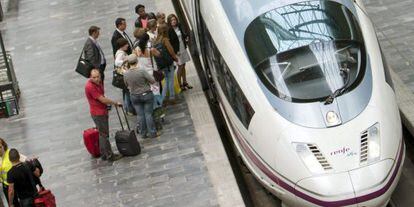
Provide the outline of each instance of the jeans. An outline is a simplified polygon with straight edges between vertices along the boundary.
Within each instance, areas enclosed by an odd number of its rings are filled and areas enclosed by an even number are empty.
[[[101,156],[104,159],[109,159],[113,154],[109,140],[109,130],[108,119],[108,115],[99,115],[97,116],[92,116],[92,118],[99,132],[99,145]]]
[[[167,90],[169,93],[169,97],[170,99],[174,99],[175,94],[174,87],[174,78],[175,70],[174,65],[172,65],[167,68],[163,68],[162,70],[164,71],[165,79],[165,86],[163,86],[162,95],[163,98],[167,97],[166,96]]]
[[[123,90],[123,103],[124,101],[123,105],[126,112],[131,112],[129,113],[135,114],[136,112],[133,105],[132,104],[130,97],[130,94],[129,90]]]
[[[134,107],[137,112],[137,120],[139,120],[139,131],[143,137],[146,137],[147,132],[149,132],[151,137],[156,135],[156,131],[155,126],[153,120],[153,108],[154,96],[152,92],[146,92],[148,93],[138,94],[131,94],[131,99]]]

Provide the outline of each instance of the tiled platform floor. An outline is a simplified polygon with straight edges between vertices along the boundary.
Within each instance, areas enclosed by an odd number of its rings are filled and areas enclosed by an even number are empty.
[[[6,139],[9,145],[30,156],[38,156],[45,168],[43,179],[44,184],[53,190],[57,198],[58,206],[209,206],[217,206],[218,202],[212,186],[202,152],[201,153],[193,123],[183,96],[179,104],[169,108],[163,133],[160,138],[142,141],[143,153],[135,157],[129,157],[113,163],[91,158],[82,144],[82,130],[93,126],[88,110],[83,87],[86,80],[74,72],[75,65],[87,36],[87,30],[92,24],[101,27],[101,36],[99,40],[108,60],[106,88],[107,96],[116,100],[121,100],[121,91],[112,87],[110,83],[113,59],[110,38],[115,28],[114,21],[117,17],[125,17],[129,26],[128,31],[132,37],[132,26],[135,19],[134,6],[139,3],[146,5],[148,11],[161,11],[168,14],[172,12],[171,2],[163,0],[153,1],[108,1],[92,0],[88,1],[68,0],[43,1],[35,0],[26,0],[22,1],[10,0],[10,10],[6,12],[6,21],[0,24],[7,49],[12,51],[13,59],[22,92],[21,115],[7,119],[0,119],[0,136]],[[111,135],[120,128],[114,109],[110,114]],[[131,121],[135,124],[135,118],[131,117]]]

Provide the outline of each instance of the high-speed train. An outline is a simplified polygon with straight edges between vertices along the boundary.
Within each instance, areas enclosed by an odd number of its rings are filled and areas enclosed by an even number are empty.
[[[246,165],[259,181],[286,206],[386,206],[398,182],[405,157],[405,147],[402,137],[402,127],[392,82],[372,24],[360,0],[178,0],[179,4],[194,36],[195,44],[203,69],[211,80],[210,87],[215,93],[237,149]]]

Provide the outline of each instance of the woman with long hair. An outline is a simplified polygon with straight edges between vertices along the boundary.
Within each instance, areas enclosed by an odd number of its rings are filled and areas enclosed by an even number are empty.
[[[193,87],[187,83],[186,76],[185,64],[190,61],[190,56],[187,50],[186,51],[187,46],[188,36],[184,31],[175,14],[170,14],[167,18],[168,25],[170,26],[169,35],[171,42],[172,45],[174,49],[177,54],[178,60],[177,65],[178,67],[177,72],[177,76],[178,82],[181,88],[181,90],[192,89]]]
[[[167,91],[169,92],[169,103],[171,104],[175,104],[174,80],[175,68],[174,70],[174,65],[172,62],[172,64],[163,68],[162,67],[158,65],[160,70],[164,72],[165,78],[165,86],[163,86],[162,95],[164,100],[165,100]],[[172,58],[174,61],[178,61],[177,58],[176,54],[170,42],[168,35],[168,30],[169,28],[167,24],[160,24],[158,28],[158,35],[154,42],[154,45],[161,44],[166,48],[169,54]]]

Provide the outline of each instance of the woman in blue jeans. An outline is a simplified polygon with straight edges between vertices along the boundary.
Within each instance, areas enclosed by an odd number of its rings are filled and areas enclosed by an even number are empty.
[[[157,137],[161,134],[156,131],[153,119],[153,108],[154,96],[151,90],[150,85],[156,83],[153,77],[143,68],[139,68],[137,65],[137,57],[134,53],[128,56],[127,60],[130,65],[130,69],[124,73],[124,80],[126,85],[130,92],[131,96],[131,101],[137,113],[137,118],[139,122],[139,127],[136,131],[141,134],[142,138],[146,138],[148,137],[153,138]],[[149,135],[146,134],[149,133]]]
[[[169,94],[169,102],[172,104],[176,103],[175,102],[174,81],[174,75],[175,71],[174,64],[171,64],[171,65],[165,68],[159,68],[164,72],[165,76],[165,85],[163,88],[162,95],[165,101],[166,94],[168,90]],[[178,60],[177,56],[170,42],[168,32],[169,28],[167,24],[160,24],[158,28],[158,35],[155,41],[154,40],[154,45],[160,43],[162,43],[168,51],[168,52],[175,62],[179,61]]]

